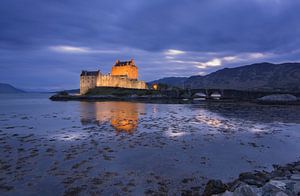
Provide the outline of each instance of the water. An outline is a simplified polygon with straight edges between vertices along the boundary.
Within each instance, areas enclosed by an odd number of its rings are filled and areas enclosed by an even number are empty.
[[[106,194],[134,195],[164,193],[177,195],[191,191],[195,194],[200,193],[208,179],[214,178],[229,181],[237,177],[240,172],[256,170],[272,170],[272,164],[282,164],[295,161],[300,159],[300,106],[266,106],[242,103],[231,104],[219,103],[210,104],[206,103],[196,105],[166,104],[152,104],[121,102],[53,102],[48,99],[49,94],[24,94],[22,95],[0,95],[0,195],[55,195],[79,193],[83,195],[88,194]]]

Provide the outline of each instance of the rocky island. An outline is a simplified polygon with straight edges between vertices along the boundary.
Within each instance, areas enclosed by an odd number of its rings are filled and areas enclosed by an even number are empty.
[[[242,101],[253,102],[263,104],[299,104],[300,91],[299,88],[300,81],[298,75],[300,71],[298,63],[273,64],[265,63],[249,65],[240,67],[220,70],[205,76],[193,76],[189,78],[181,77],[174,77],[157,80],[148,83],[138,80],[138,68],[133,59],[122,62],[118,60],[113,66],[111,74],[103,74],[99,71],[83,71],[80,75],[80,94],[69,94],[64,91],[50,97],[51,100],[56,101],[81,100],[84,101],[128,101],[166,103],[197,103],[204,100],[209,101]],[[262,73],[267,75],[267,77],[263,77]],[[280,76],[282,80],[276,80]]]

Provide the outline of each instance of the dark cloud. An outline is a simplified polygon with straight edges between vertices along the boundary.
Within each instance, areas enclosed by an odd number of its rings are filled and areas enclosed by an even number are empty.
[[[26,88],[74,88],[78,86],[78,75],[81,69],[95,69],[100,68],[105,72],[109,72],[112,65],[116,58],[125,59],[136,58],[141,71],[141,79],[150,80],[166,76],[184,76],[209,73],[225,66],[234,66],[262,61],[278,62],[299,60],[300,28],[300,2],[293,0],[249,0],[245,1],[235,0],[155,0],[148,1],[136,0],[109,0],[97,1],[67,0],[63,1],[55,0],[1,0],[0,5],[0,82],[7,82]],[[77,47],[77,51],[54,50],[62,46]],[[167,53],[170,49],[183,51],[181,53]]]

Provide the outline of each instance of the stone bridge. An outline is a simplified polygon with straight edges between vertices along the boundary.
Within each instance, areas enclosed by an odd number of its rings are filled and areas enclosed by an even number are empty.
[[[245,100],[251,100],[263,97],[268,95],[275,94],[291,94],[295,96],[300,97],[300,92],[292,92],[272,91],[244,91],[240,90],[220,89],[190,89],[189,92],[193,97],[202,97],[208,99],[212,99],[216,98],[225,99]]]
[[[196,97],[209,99],[218,98],[223,98],[224,96],[224,90],[222,89],[194,89],[190,90],[190,92],[192,96],[192,97]]]

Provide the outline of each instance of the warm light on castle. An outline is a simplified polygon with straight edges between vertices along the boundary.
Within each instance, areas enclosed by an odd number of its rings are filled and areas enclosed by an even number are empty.
[[[147,84],[143,81],[139,81],[138,78],[138,68],[135,64],[134,60],[132,59],[129,61],[120,62],[122,61],[117,60],[115,64],[112,68],[111,74],[102,74],[99,70],[97,71],[82,71],[80,77],[80,94],[84,94],[88,92],[90,89],[98,87],[117,87],[121,88],[142,89],[147,89]]]
[[[120,62],[118,59],[115,64],[112,68],[112,70],[111,75],[116,76],[122,76],[126,77],[126,75],[129,79],[136,80],[138,79],[138,69],[133,59],[129,60],[131,61]]]

